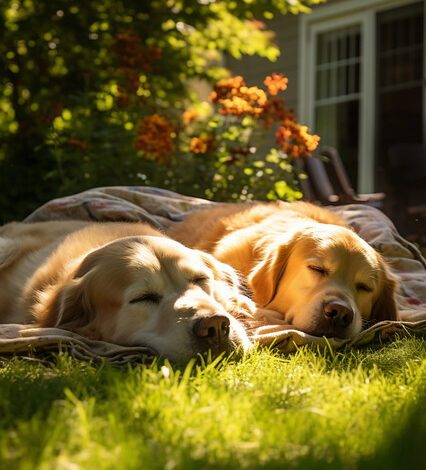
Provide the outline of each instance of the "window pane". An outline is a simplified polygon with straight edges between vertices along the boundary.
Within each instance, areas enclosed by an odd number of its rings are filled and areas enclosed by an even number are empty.
[[[325,145],[329,145],[338,149],[352,184],[356,187],[358,171],[358,161],[357,161],[359,145],[358,141],[359,131],[359,100],[354,100],[341,103],[321,106],[317,107],[315,116],[316,126],[316,130],[321,137],[321,143]]]
[[[337,148],[340,154],[353,185],[357,186],[359,137],[359,120],[361,81],[361,33],[359,24],[319,34],[317,40],[316,83],[315,108],[315,131],[319,133],[322,145],[329,145]]]

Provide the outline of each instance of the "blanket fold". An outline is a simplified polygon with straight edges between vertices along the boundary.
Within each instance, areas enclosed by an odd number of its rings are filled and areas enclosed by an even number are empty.
[[[6,324],[0,326],[0,355],[9,354],[31,354],[40,352],[44,353],[52,351],[57,351],[66,352],[78,359],[96,362],[101,360],[105,360],[112,364],[118,365],[129,362],[139,362],[148,363],[153,361],[156,356],[156,352],[147,347],[139,346],[136,347],[122,346],[102,341],[97,341],[86,338],[72,332],[58,328],[38,328],[31,325]]]
[[[426,261],[417,247],[400,236],[391,221],[380,210],[364,205],[348,205],[329,207],[347,221],[356,231],[363,238],[384,256],[400,284],[397,300],[401,315],[401,322],[381,322],[363,331],[355,338],[348,340],[315,337],[276,322],[268,323],[261,319],[252,323],[250,332],[253,339],[265,345],[273,345],[284,352],[290,352],[300,345],[309,344],[337,348],[347,345],[355,346],[389,338],[396,334],[426,334]],[[149,187],[105,187],[90,190],[70,196],[50,201],[32,213],[24,222],[72,219],[94,221],[142,221],[164,231],[174,223],[181,221],[192,211],[215,203],[202,199],[186,196],[162,189]],[[155,358],[155,352],[146,347],[127,347],[86,339],[74,333],[55,328],[36,328],[32,325],[0,325],[0,354],[13,353],[25,354],[32,351],[63,350],[80,359],[91,360],[104,359],[116,364],[132,361],[147,362]]]

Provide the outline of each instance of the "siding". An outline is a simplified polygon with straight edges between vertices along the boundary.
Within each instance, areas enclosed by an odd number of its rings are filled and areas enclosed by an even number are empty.
[[[243,57],[240,61],[230,58],[226,60],[226,65],[231,69],[234,74],[243,76],[249,85],[258,85],[262,83],[264,77],[274,72],[282,73],[289,78],[289,86],[285,94],[288,107],[295,108],[297,104],[297,80],[298,58],[298,34],[299,18],[292,15],[285,15],[268,22],[268,27],[276,33],[276,41],[280,49],[281,53],[276,62],[271,62],[266,59],[253,56],[249,56]]]
[[[275,72],[282,73],[289,78],[289,84],[285,94],[286,103],[289,108],[294,109],[297,115],[298,79],[299,34],[300,15],[289,15],[291,14],[277,17],[271,21],[267,22],[267,27],[276,33],[276,41],[281,51],[281,54],[276,62],[271,62],[265,59],[247,56],[240,60],[236,60],[231,58],[226,58],[226,64],[232,71],[236,75],[242,75],[249,85],[257,85],[261,84],[265,76]],[[330,5],[344,2],[345,0],[329,0],[325,5]],[[316,6],[313,8],[321,8],[321,6]]]

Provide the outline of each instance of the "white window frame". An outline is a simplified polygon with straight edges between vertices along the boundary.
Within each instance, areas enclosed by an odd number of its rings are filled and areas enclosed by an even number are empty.
[[[318,34],[354,24],[359,24],[361,29],[361,49],[362,61],[360,91],[360,115],[359,138],[358,173],[358,191],[364,193],[374,192],[375,137],[376,87],[376,14],[379,12],[418,2],[418,0],[349,0],[341,3],[325,5],[315,8],[311,14],[301,16],[299,32],[299,61],[298,74],[300,78],[300,84],[298,96],[298,109],[301,121],[306,123],[315,131],[315,120],[314,116],[315,108],[315,71],[316,45]],[[423,92],[423,113],[426,114],[426,92]],[[424,61],[424,79],[426,82],[426,61]],[[426,34],[424,34],[424,42],[426,45]]]

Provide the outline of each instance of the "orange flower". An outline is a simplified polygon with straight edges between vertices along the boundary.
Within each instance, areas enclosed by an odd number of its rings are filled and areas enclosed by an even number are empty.
[[[196,154],[204,154],[206,153],[214,147],[214,138],[210,136],[211,137],[196,137],[192,138],[190,144],[190,151]]]
[[[264,81],[264,83],[267,88],[269,93],[274,96],[277,95],[280,90],[286,90],[288,82],[288,78],[283,76],[282,74],[274,73],[270,74],[272,75],[266,77]]]
[[[261,89],[257,87],[247,87],[242,76],[237,76],[226,80],[219,81],[210,96],[211,101],[220,105],[219,112],[224,115],[231,115],[240,116],[247,115],[260,116],[263,111],[263,107],[267,101],[266,93]]]
[[[191,109],[187,109],[189,110],[184,111],[182,115],[182,120],[185,125],[187,125],[197,119],[198,115],[198,114],[195,110]]]
[[[274,122],[283,120],[285,116],[286,112],[283,99],[281,98],[273,98],[268,100],[263,107],[263,112],[261,117],[264,122],[265,127],[270,127]]]
[[[223,115],[232,115],[240,118],[249,115],[263,120],[265,126],[269,127],[275,122],[279,122],[280,126],[276,133],[276,140],[283,151],[293,157],[308,156],[315,150],[319,142],[319,137],[309,133],[309,129],[297,122],[293,113],[287,110],[282,98],[268,98],[268,96],[274,96],[287,88],[288,79],[281,74],[274,73],[264,79],[264,83],[268,90],[269,95],[263,90],[257,87],[248,87],[241,76],[234,77],[220,81],[216,84],[210,97],[211,101],[217,105],[219,113]],[[194,141],[194,148],[201,149],[200,153],[206,151],[201,142]]]
[[[285,153],[295,158],[302,156],[310,156],[313,151],[317,148],[320,139],[318,135],[310,134],[307,126],[300,125],[295,119],[293,112],[288,112],[286,116],[282,121],[280,126],[276,133],[276,139],[278,144]]]
[[[287,126],[286,128],[284,125],[280,126],[276,132],[276,139],[278,143],[282,148],[286,145],[287,141],[291,138],[292,134],[291,130],[289,130]]]
[[[214,91],[210,94],[210,99],[212,102],[216,102],[222,99],[230,98],[234,95],[238,94],[239,89],[243,86],[245,86],[244,78],[240,76],[236,76],[228,79],[221,80],[215,84]]]
[[[241,97],[235,96],[231,99],[227,99],[221,100],[221,104],[223,107],[219,109],[219,112],[224,115],[234,115],[238,116],[247,115],[260,116],[264,109],[260,106],[256,105],[256,102],[250,102]]]
[[[157,159],[161,162],[166,162],[174,148],[173,136],[175,129],[173,125],[164,118],[157,114],[153,114],[144,118],[139,122],[137,139],[135,143],[135,148],[144,152],[144,153]]]

